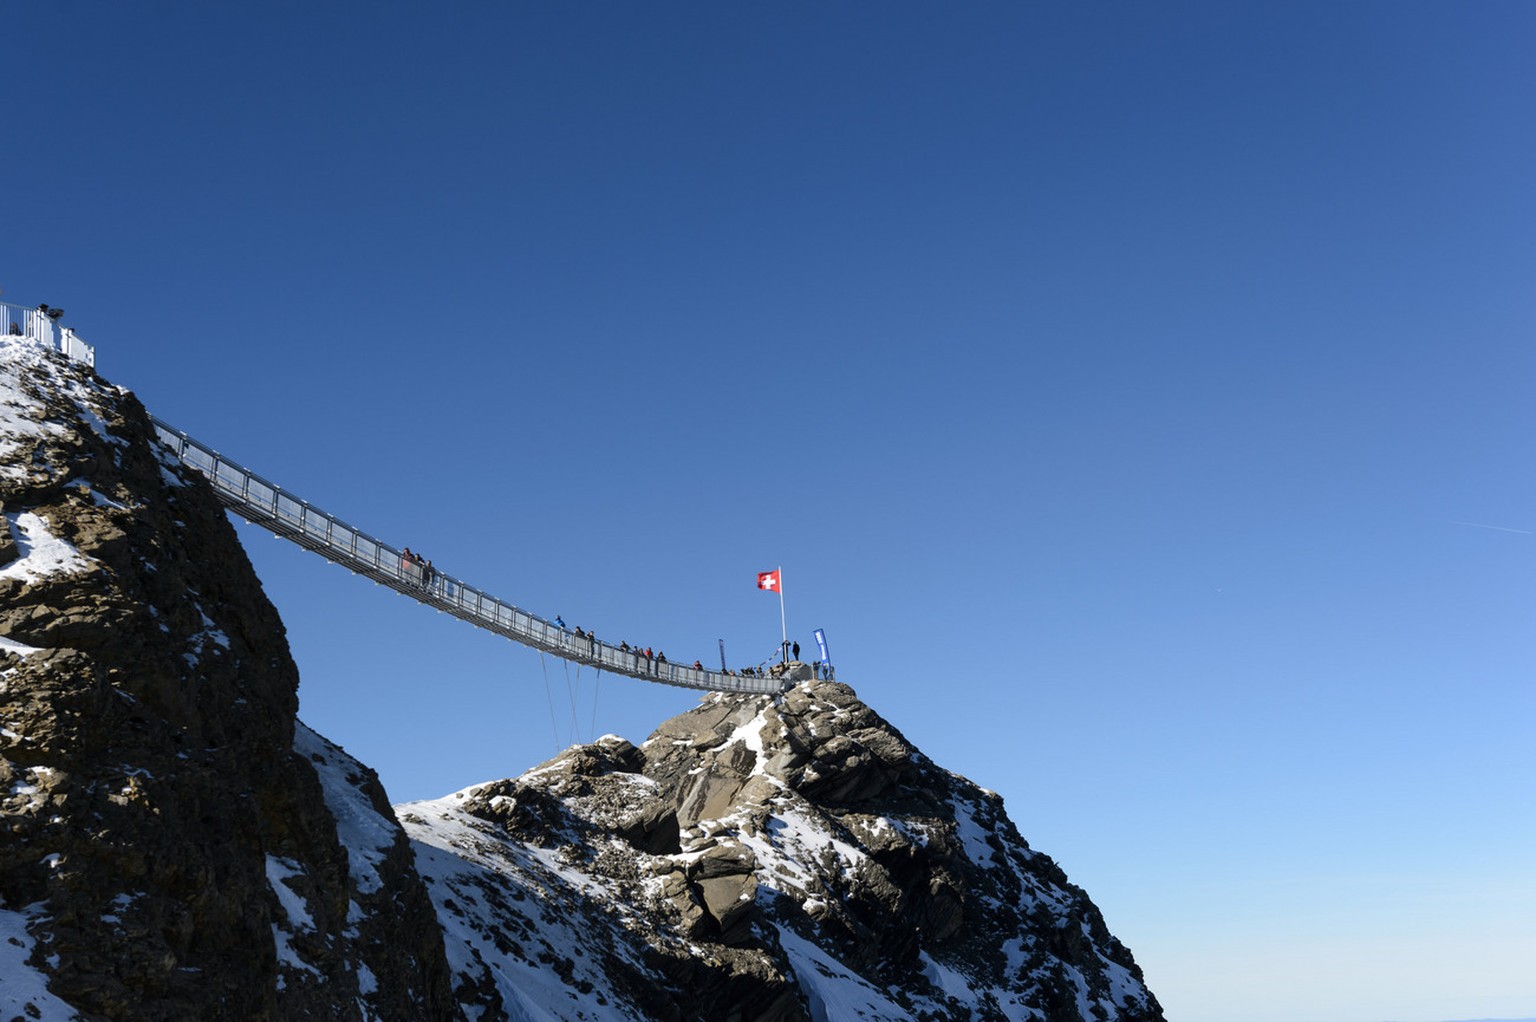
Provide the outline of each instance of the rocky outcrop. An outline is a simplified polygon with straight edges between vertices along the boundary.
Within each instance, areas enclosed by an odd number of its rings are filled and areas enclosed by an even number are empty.
[[[666,722],[639,748],[614,736],[571,750],[517,778],[476,787],[442,800],[399,807],[446,925],[449,947],[466,1012],[507,1018],[521,988],[551,980],[532,963],[562,962],[563,996],[546,991],[538,1001],[555,1018],[740,1019],[744,1020],[929,1019],[1157,1020],[1163,1015],[1128,950],[1111,936],[1098,910],[1049,858],[1032,850],[1007,819],[998,796],[936,766],[842,684],[808,680],[777,696],[710,695],[695,709]]]
[[[88,1018],[123,1020],[456,1018],[436,916],[376,778],[296,723],[298,676],[278,620],[211,490],[162,451],[135,398],[23,338],[0,341],[0,651],[0,929],[35,984],[0,983],[0,1007],[29,1018],[54,1001]],[[361,854],[345,842],[332,803],[366,808],[381,827]]]

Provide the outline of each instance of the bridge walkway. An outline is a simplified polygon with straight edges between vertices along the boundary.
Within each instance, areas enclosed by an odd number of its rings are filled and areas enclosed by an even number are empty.
[[[566,660],[653,683],[707,691],[775,693],[787,686],[781,678],[735,675],[656,660],[571,632],[437,570],[426,580],[420,566],[405,561],[403,549],[394,548],[293,495],[158,418],[151,417],[159,437],[180,461],[210,480],[218,499],[241,517],[380,584],[485,630]]]

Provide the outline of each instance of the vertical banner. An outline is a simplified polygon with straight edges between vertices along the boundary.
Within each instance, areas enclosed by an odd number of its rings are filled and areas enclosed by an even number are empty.
[[[718,639],[721,663],[721,670],[722,674],[727,673],[725,649],[723,639]]]
[[[830,658],[825,633],[823,629],[818,628],[813,632],[820,651],[821,663],[830,663]]]

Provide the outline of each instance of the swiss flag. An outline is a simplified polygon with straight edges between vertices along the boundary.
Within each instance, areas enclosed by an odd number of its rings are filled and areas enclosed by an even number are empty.
[[[768,572],[759,572],[757,576],[757,585],[758,589],[781,592],[781,587],[780,570],[776,570]]]

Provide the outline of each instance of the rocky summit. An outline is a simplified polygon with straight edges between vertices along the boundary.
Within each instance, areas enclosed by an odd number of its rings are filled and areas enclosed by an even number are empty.
[[[1162,1013],[1128,950],[1114,938],[1088,897],[1017,833],[998,796],[936,766],[844,685],[808,679],[775,696],[709,695],[638,745],[611,735],[510,778],[392,809],[373,772],[296,720],[298,674],[279,621],[209,486],[163,450],[136,398],[25,337],[0,340],[0,849],[0,1021],[25,1020],[762,1020],[1161,1020]]]
[[[807,680],[779,696],[708,695],[696,709],[668,721],[640,747],[613,736],[573,749],[517,778],[473,787],[444,799],[397,807],[442,918],[459,999],[472,1017],[537,1017],[534,1006],[566,1001],[557,1018],[731,1019],[746,1022],[930,1019],[1150,1020],[1163,1017],[1130,953],[1109,933],[1099,912],[1049,858],[1030,849],[1008,820],[998,796],[936,766],[843,684]]]

